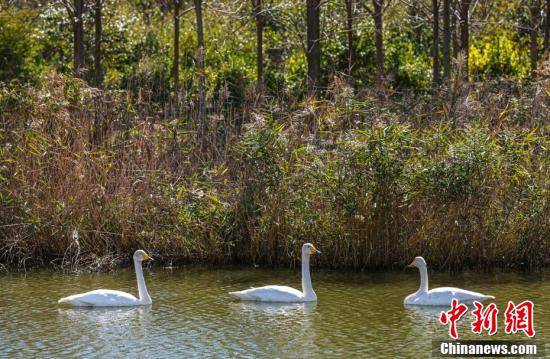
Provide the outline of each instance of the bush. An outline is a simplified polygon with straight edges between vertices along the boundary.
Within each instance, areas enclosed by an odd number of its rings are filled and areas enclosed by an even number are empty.
[[[218,102],[210,103],[209,132],[204,139],[194,123],[167,120],[138,112],[139,102],[118,91],[98,91],[77,80],[50,73],[41,87],[13,86],[0,89],[0,205],[0,263],[12,266],[45,265],[101,267],[119,263],[119,259],[139,247],[152,251],[161,262],[258,263],[295,266],[300,245],[306,241],[316,242],[326,254],[319,259],[322,266],[356,268],[402,266],[416,255],[424,255],[435,266],[453,268],[468,266],[541,268],[550,255],[548,241],[548,143],[545,102],[520,126],[517,121],[503,122],[503,110],[513,119],[524,114],[523,105],[515,107],[509,103],[525,103],[538,88],[520,87],[514,93],[481,86],[459,99],[469,105],[466,116],[460,110],[446,116],[437,108],[428,109],[430,121],[413,121],[427,112],[426,107],[411,107],[408,102],[434,104],[425,97],[385,101],[385,107],[372,106],[373,98],[348,98],[344,101],[276,104],[273,110],[254,108],[242,119],[244,126],[234,126],[235,119]],[[461,126],[465,116],[475,119]],[[505,101],[493,101],[493,95]]]
[[[528,54],[525,48],[511,39],[511,35],[503,32],[492,36],[491,38],[487,37],[482,37],[475,40],[470,48],[470,72],[478,78],[489,77],[508,76],[512,76],[521,78],[529,76],[530,66]]]
[[[27,10],[12,10],[0,12],[0,82],[13,82],[11,81],[23,82],[34,81],[40,70],[40,67],[37,55],[37,45],[35,41],[34,27],[31,20],[34,12]]]

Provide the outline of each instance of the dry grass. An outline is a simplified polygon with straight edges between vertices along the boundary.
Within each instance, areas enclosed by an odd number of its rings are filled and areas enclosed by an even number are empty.
[[[135,248],[145,248],[162,262],[259,263],[274,265],[295,265],[298,249],[304,241],[315,242],[323,251],[321,266],[357,268],[401,266],[416,255],[423,255],[436,266],[448,268],[501,266],[537,268],[550,263],[548,184],[549,175],[548,98],[548,81],[522,85],[504,82],[455,87],[437,98],[423,95],[390,94],[384,99],[364,93],[356,97],[336,79],[327,100],[284,105],[267,98],[261,108],[251,99],[238,109],[229,108],[218,100],[209,103],[206,136],[199,135],[194,102],[181,99],[178,118],[173,119],[173,104],[158,105],[126,92],[102,92],[53,73],[40,88],[4,88],[0,94],[1,125],[0,130],[0,266],[17,267],[52,265],[67,268],[104,268],[118,265]]]

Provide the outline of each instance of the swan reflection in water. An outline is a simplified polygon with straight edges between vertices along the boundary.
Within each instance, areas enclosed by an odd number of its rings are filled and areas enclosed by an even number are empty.
[[[314,312],[317,304],[316,302],[288,303],[264,302],[258,302],[246,301],[244,302],[232,303],[232,306],[242,315],[255,312],[273,316],[288,316],[292,317],[300,315],[306,315]]]
[[[442,311],[447,311],[449,308],[445,306],[427,306],[405,305],[405,318],[411,323],[413,328],[415,328],[414,333],[415,336],[422,336],[427,338],[438,332],[444,333],[445,329],[439,322],[439,316]]]
[[[152,315],[152,310],[150,306],[138,306],[140,307],[92,308],[57,308],[58,318],[60,328],[67,328],[66,335],[76,341],[86,343],[92,337],[94,342],[117,343],[116,339],[121,339],[120,343],[129,336],[129,332],[136,339],[145,339],[147,332],[147,328],[151,327]],[[107,346],[100,348],[103,350],[108,350]]]
[[[438,319],[442,311],[446,311],[450,308],[447,306],[433,306],[411,305],[404,305],[405,311],[408,317],[413,318],[417,320],[430,321]]]
[[[442,306],[430,306],[404,305],[404,320],[411,323],[403,327],[408,327],[411,329],[404,333],[405,335],[400,345],[404,348],[407,348],[416,352],[425,352],[429,353],[431,350],[431,341],[437,337],[445,338],[447,328],[439,323],[439,316],[441,312],[449,309],[448,307]]]
[[[303,357],[310,353],[314,353],[318,351],[316,340],[316,318],[318,314],[316,310],[317,302],[291,303],[247,302],[230,303],[230,309],[235,312],[234,317],[239,319],[234,331],[237,336],[252,339],[246,345],[255,344],[245,349],[251,353],[255,353],[258,348],[262,348],[261,352],[269,357],[276,357],[283,353],[291,353],[293,357]]]

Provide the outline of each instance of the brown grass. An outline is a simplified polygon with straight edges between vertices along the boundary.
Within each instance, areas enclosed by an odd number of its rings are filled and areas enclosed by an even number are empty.
[[[150,251],[160,262],[296,264],[299,247],[306,240],[317,244],[323,251],[321,266],[361,268],[402,266],[416,255],[424,255],[434,266],[449,268],[502,266],[535,268],[549,264],[548,145],[548,82],[520,85],[504,82],[462,86],[435,98],[424,95],[390,94],[385,100],[365,93],[355,97],[336,80],[326,100],[284,105],[267,98],[260,107],[253,98],[237,109],[212,100],[206,115],[207,131],[202,137],[197,129],[198,117],[192,101],[182,100],[176,118],[172,106],[147,102],[132,92],[103,92],[54,73],[38,88],[5,88],[0,95],[2,126],[0,130],[0,265],[10,267],[47,266],[104,268],[120,264],[137,247]]]

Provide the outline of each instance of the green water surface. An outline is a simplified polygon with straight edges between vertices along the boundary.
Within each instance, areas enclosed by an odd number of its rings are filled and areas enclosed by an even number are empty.
[[[0,357],[141,357],[145,358],[178,357],[429,357],[433,340],[448,339],[447,328],[438,323],[439,310],[404,308],[403,298],[417,289],[419,277],[416,270],[363,273],[312,270],[313,285],[318,297],[318,303],[302,304],[275,304],[241,303],[228,296],[226,292],[269,284],[291,285],[300,288],[300,271],[261,269],[217,269],[201,267],[169,268],[153,267],[145,269],[145,278],[154,304],[146,307],[103,309],[75,309],[58,307],[57,300],[63,296],[100,288],[123,290],[138,295],[133,270],[129,268],[110,273],[77,275],[48,271],[38,271],[25,274],[0,274]],[[430,273],[430,287],[450,285],[494,295],[501,312],[498,319],[499,333],[493,337],[469,334],[471,314],[466,315],[458,327],[462,339],[496,339],[523,340],[528,338],[524,334],[504,335],[504,312],[508,300],[520,301],[529,299],[535,302],[535,339],[549,345],[550,339],[550,276],[549,270],[535,273],[465,273],[452,275],[447,273]]]

